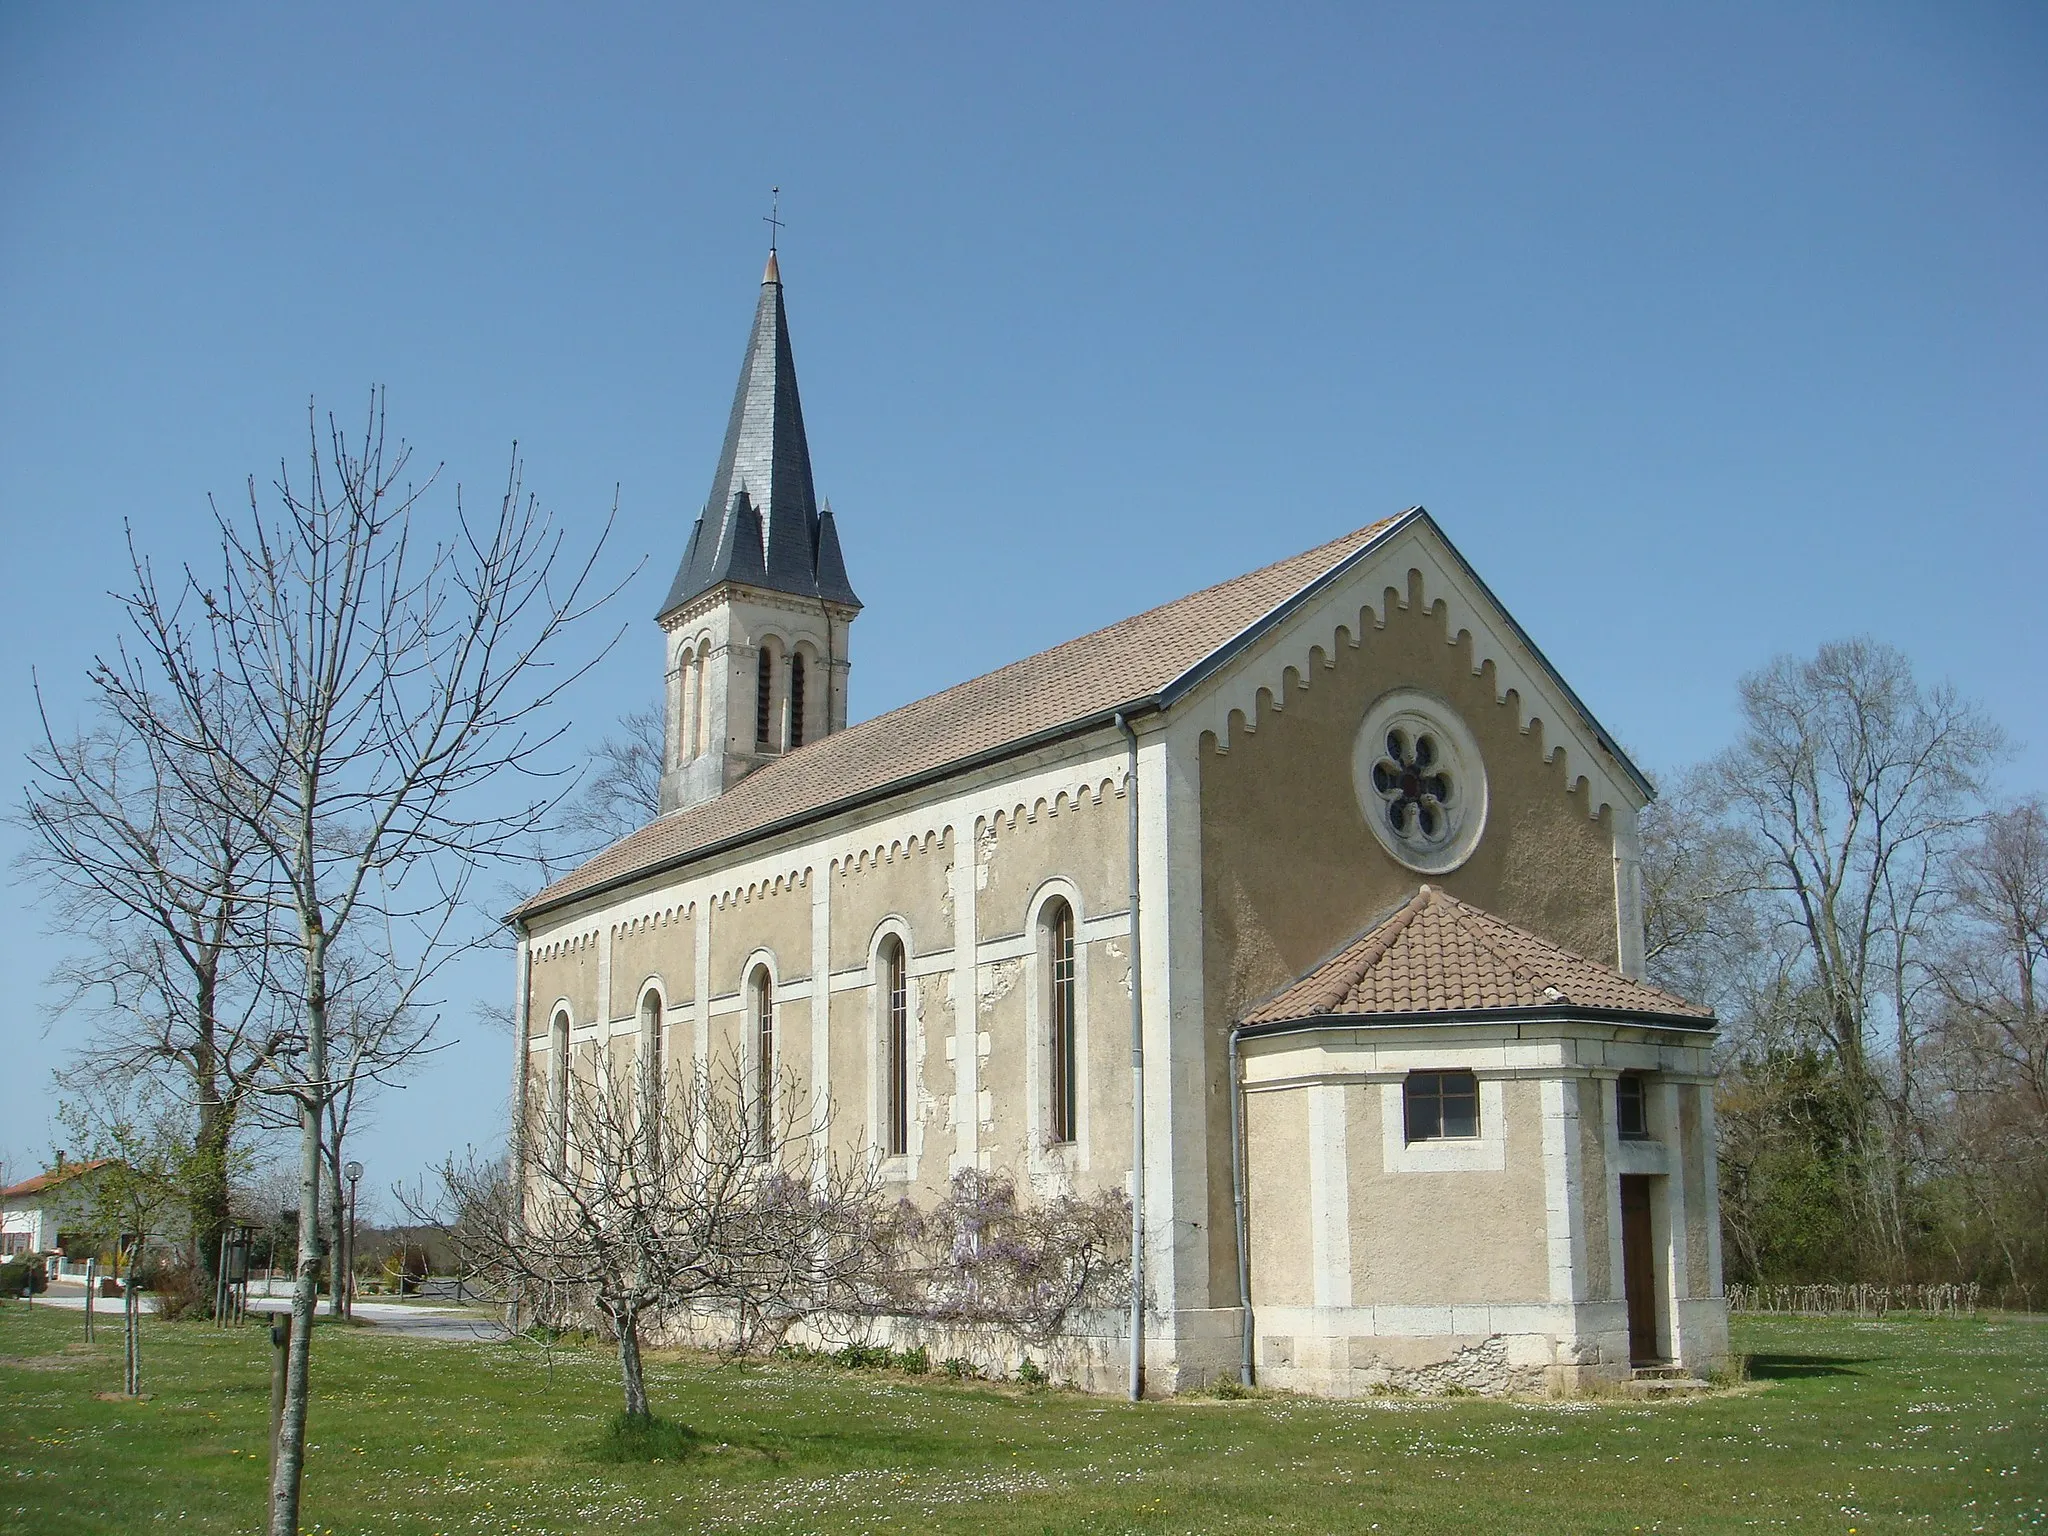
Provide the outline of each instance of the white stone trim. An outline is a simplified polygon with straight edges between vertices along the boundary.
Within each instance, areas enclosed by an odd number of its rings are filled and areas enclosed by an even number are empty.
[[[956,1138],[949,1171],[979,1167],[979,1107],[977,969],[975,962],[978,884],[978,858],[981,824],[977,819],[969,836],[956,825],[952,843],[954,860],[949,872],[954,923],[951,995],[953,1030],[948,1049],[956,1071],[951,1116]]]
[[[830,1117],[833,1113],[830,1041],[830,1007],[831,881],[827,878],[813,878],[808,881],[811,893],[811,935],[810,972],[805,991],[810,1021],[810,1044],[811,1155],[817,1179],[826,1178],[825,1158]]]
[[[1540,1090],[1545,1201],[1546,1247],[1551,1300],[1576,1302],[1585,1299],[1585,1236],[1580,1191],[1578,1081],[1554,1078],[1541,1082]]]
[[[1669,1149],[1663,1141],[1652,1138],[1620,1138],[1617,1134],[1615,1153],[1612,1160],[1612,1171],[1616,1179],[1624,1175],[1669,1176],[1676,1170]]]
[[[1568,793],[1586,783],[1589,815],[1597,817],[1604,806],[1645,804],[1643,793],[1604,747],[1545,666],[1519,638],[1506,612],[1465,575],[1457,557],[1429,523],[1417,518],[1284,624],[1262,637],[1174,707],[1213,742],[1212,750],[1227,752],[1235,734],[1256,732],[1264,711],[1277,711],[1322,668],[1331,666],[1338,645],[1358,646],[1361,624],[1385,627],[1386,592],[1394,591],[1396,607],[1409,607],[1409,575],[1419,576],[1424,610],[1445,605],[1446,639],[1454,645],[1464,633],[1472,635],[1472,673],[1482,677],[1491,665],[1497,704],[1515,700],[1518,724],[1525,734],[1540,719],[1546,760],[1565,756],[1564,787]]]
[[[1355,734],[1352,755],[1353,786],[1359,809],[1372,835],[1395,861],[1418,873],[1440,875],[1455,871],[1471,857],[1484,833],[1488,807],[1487,769],[1475,735],[1449,702],[1426,690],[1406,686],[1384,693],[1369,706]],[[1373,783],[1374,767],[1387,756],[1387,737],[1396,730],[1416,739],[1435,737],[1449,777],[1450,800],[1442,810],[1448,825],[1441,843],[1434,847],[1394,831],[1387,821],[1387,803]]]
[[[1308,1088],[1307,1121],[1309,1156],[1309,1190],[1314,1295],[1317,1307],[1348,1307],[1352,1304],[1351,1221],[1347,1125],[1348,1111],[1343,1086],[1320,1082]]]
[[[694,946],[694,988],[695,1024],[693,1057],[695,1070],[700,1076],[709,1072],[710,1021],[714,1008],[714,1001],[711,995],[711,926],[708,909],[698,907],[699,915],[693,930]]]
[[[1091,1038],[1094,1025],[1089,1002],[1090,946],[1082,937],[1088,920],[1078,884],[1066,876],[1052,876],[1038,883],[1026,902],[1026,934],[1031,946],[1022,958],[1025,1004],[1025,1149],[1027,1174],[1042,1193],[1067,1188],[1073,1174],[1091,1167]],[[1051,1027],[1046,982],[1050,957],[1043,941],[1045,910],[1056,899],[1066,902],[1075,928],[1074,1016],[1076,1125],[1070,1143],[1051,1142]]]
[[[1448,1138],[1409,1143],[1405,1134],[1405,1072],[1400,1079],[1380,1082],[1384,1173],[1425,1173],[1499,1171],[1506,1169],[1504,1092],[1500,1077],[1479,1077],[1479,1136],[1471,1138]],[[1444,1070],[1459,1070],[1455,1065],[1447,1065]],[[1418,1065],[1417,1070],[1432,1070]]]

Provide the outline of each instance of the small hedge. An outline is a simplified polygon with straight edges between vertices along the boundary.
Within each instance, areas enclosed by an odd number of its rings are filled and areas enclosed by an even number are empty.
[[[17,1298],[26,1294],[41,1294],[47,1291],[49,1282],[46,1264],[42,1257],[30,1255],[12,1258],[0,1263],[0,1297]]]

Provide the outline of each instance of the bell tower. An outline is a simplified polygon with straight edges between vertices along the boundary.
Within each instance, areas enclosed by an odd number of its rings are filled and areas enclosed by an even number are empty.
[[[710,800],[752,771],[846,725],[849,629],[861,606],[848,581],[830,506],[817,502],[788,332],[777,254],[771,246],[752,329],[710,495],[694,526],[674,582],[658,616],[666,644],[665,741],[660,804],[664,813]]]

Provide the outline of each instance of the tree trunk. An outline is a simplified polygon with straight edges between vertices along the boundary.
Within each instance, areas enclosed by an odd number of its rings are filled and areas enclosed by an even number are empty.
[[[625,1409],[629,1417],[645,1418],[650,1415],[644,1380],[639,1343],[637,1336],[638,1309],[629,1307],[613,1315],[618,1335]]]
[[[345,1196],[341,1174],[341,1149],[337,1135],[336,1143],[327,1153],[329,1181],[329,1232],[331,1237],[333,1261],[329,1266],[330,1315],[339,1319],[345,1311],[343,1264],[350,1259],[345,1223]]]
[[[305,1084],[306,1098],[301,1107],[300,1249],[292,1304],[293,1326],[272,1490],[269,1536],[297,1536],[310,1377],[310,1343],[318,1304],[318,1264],[321,1256],[320,1197],[324,1095],[327,1090],[324,936],[315,930],[307,936],[307,1040]]]
[[[195,1252],[193,1258],[210,1308],[219,1293],[219,1271],[222,1241],[231,1221],[227,1172],[228,1150],[232,1136],[233,1114],[208,1085],[201,1083],[198,1132],[195,1143],[196,1158],[188,1201]]]
[[[123,1288],[124,1308],[124,1391],[131,1397],[139,1396],[141,1389],[141,1377],[139,1343],[139,1295],[135,1279],[141,1256],[141,1245],[139,1240],[130,1251]]]

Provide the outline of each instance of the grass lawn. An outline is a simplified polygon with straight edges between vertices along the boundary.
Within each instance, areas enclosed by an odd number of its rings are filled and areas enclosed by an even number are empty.
[[[2048,1532],[2048,1322],[1739,1319],[1736,1346],[1752,1355],[1753,1387],[1670,1404],[1380,1400],[1339,1404],[1289,1398],[1144,1404],[795,1363],[728,1365],[692,1357],[651,1363],[656,1410],[699,1431],[703,1447],[679,1463],[611,1466],[584,1453],[618,1403],[613,1360],[601,1352],[557,1351],[553,1380],[532,1346],[414,1342],[353,1328],[320,1331],[305,1516],[312,1532],[791,1532],[1543,1532]],[[144,1403],[100,1399],[119,1386],[119,1329],[103,1319],[97,1344],[81,1344],[79,1314],[0,1302],[0,1531],[42,1535],[166,1528],[221,1533],[258,1529],[264,1502],[268,1363],[264,1330],[146,1323]]]

